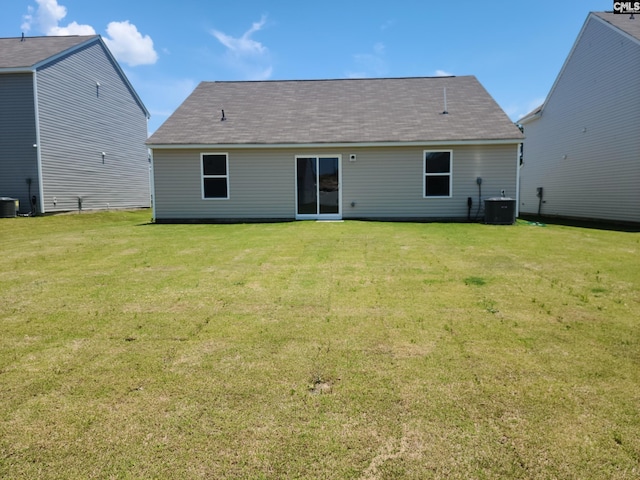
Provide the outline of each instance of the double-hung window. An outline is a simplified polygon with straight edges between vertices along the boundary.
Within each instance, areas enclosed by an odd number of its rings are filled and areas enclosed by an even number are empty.
[[[201,160],[202,182],[202,195],[204,199],[229,199],[228,153],[201,153]]]
[[[423,193],[425,198],[440,197],[452,197],[452,151],[448,151],[424,151],[424,161],[423,165],[424,185]]]

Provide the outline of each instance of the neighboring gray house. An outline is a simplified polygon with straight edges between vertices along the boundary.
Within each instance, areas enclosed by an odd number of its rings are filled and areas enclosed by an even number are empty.
[[[524,163],[521,169],[521,213],[570,218],[636,223],[640,222],[640,18],[606,12],[594,12],[589,14],[579,35],[543,105],[519,121],[524,126]]]
[[[94,36],[0,38],[0,197],[11,197],[19,199],[22,214],[35,209],[38,213],[75,210],[79,208],[92,209],[146,207],[150,205],[149,159],[146,145],[148,112],[101,38]]]
[[[309,219],[459,220],[482,218],[482,203],[478,199],[502,194],[517,198],[519,151],[523,136],[474,76],[456,77],[239,82],[203,82],[146,142],[152,150],[154,192],[154,217],[156,222],[208,221],[215,222]],[[470,212],[468,206],[469,196],[474,200]]]

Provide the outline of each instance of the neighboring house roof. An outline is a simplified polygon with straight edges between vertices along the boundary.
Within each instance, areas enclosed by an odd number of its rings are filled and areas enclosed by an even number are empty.
[[[88,36],[64,36],[0,38],[0,69],[29,69],[46,60],[98,37],[97,35],[92,35]]]
[[[615,14],[612,12],[591,12],[592,15],[596,16],[629,35],[640,41],[640,15],[637,17],[626,14]]]
[[[590,20],[594,19],[603,23],[622,34],[629,37],[635,42],[640,44],[640,16],[636,19],[634,15],[620,14],[615,14],[612,12],[590,12],[575,42],[545,100],[543,104],[517,121],[517,123],[525,124],[540,117],[543,112],[545,107],[566,67]]]
[[[117,62],[99,35],[88,35],[86,36],[57,36],[0,38],[0,73],[32,72],[45,64],[94,42],[98,42],[101,44],[125,83],[147,118],[151,118],[149,112]]]
[[[474,76],[450,77],[317,80],[218,82],[202,82],[177,110],[148,140],[149,145],[253,145],[389,143],[479,141],[517,141],[523,138],[521,133]],[[221,120],[223,109],[225,120]]]

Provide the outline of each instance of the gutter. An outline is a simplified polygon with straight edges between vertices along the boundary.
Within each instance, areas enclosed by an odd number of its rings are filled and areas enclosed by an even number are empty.
[[[534,113],[523,118],[517,121],[518,124],[525,125],[530,122],[539,118],[542,116],[542,108]]]
[[[0,74],[5,74],[24,73],[31,73],[35,72],[35,69],[31,67],[12,67],[10,68],[0,68]]]
[[[385,147],[424,147],[447,146],[476,145],[506,145],[519,144],[523,142],[524,137],[518,138],[492,140],[457,140],[425,141],[401,142],[361,142],[347,143],[343,142],[329,143],[289,143],[267,144],[262,143],[240,144],[229,143],[225,144],[204,143],[194,144],[164,144],[160,143],[156,144],[147,142],[147,146],[152,149],[176,149],[180,150],[185,149],[208,149],[212,148],[225,149],[296,149],[319,148],[362,148]]]

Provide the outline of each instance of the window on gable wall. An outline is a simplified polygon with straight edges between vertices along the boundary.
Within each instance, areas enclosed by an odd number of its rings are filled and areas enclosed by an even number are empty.
[[[425,198],[440,197],[451,197],[452,185],[452,151],[424,151],[424,161],[423,165],[424,183],[423,193]]]
[[[228,153],[203,153],[201,156],[202,180],[202,194],[204,199],[229,199]]]

